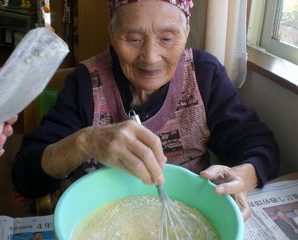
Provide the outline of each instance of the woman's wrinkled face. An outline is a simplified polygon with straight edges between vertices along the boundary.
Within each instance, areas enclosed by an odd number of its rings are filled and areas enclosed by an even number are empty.
[[[118,9],[114,21],[111,26],[110,32],[112,45],[119,59],[122,70],[129,81],[135,88],[149,93],[157,90],[172,78],[176,70],[177,65],[186,43],[189,30],[189,26],[183,12],[177,7],[169,3],[158,0],[143,1],[132,3]]]

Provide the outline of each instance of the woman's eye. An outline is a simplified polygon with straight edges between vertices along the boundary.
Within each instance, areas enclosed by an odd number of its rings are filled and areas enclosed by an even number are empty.
[[[143,40],[141,39],[129,39],[129,44],[131,44],[131,46],[138,47],[142,46],[143,42]]]
[[[162,38],[162,40],[161,38],[162,42],[167,43],[171,43],[173,39],[171,38]]]
[[[130,42],[135,43],[139,43],[143,40],[139,39],[129,39]]]

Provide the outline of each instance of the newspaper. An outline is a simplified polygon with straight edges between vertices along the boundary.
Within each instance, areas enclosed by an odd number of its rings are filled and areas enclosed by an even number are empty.
[[[298,240],[298,180],[294,180],[292,181],[283,181],[266,185],[263,189],[252,192],[249,194],[248,199],[252,212],[252,216],[245,223],[245,233],[244,240]],[[0,240],[11,240],[38,239],[55,240],[55,236],[53,226],[53,215],[22,218],[13,218],[6,216],[0,216]]]
[[[248,199],[252,212],[252,216],[245,223],[245,240],[298,240],[298,180],[294,180],[292,181],[283,181],[266,185],[263,189],[252,192],[249,194]]]
[[[47,216],[34,217],[18,218],[14,218],[6,216],[0,216],[0,239],[3,240],[33,240],[37,239],[50,240],[56,240],[53,226],[53,215],[49,215]]]

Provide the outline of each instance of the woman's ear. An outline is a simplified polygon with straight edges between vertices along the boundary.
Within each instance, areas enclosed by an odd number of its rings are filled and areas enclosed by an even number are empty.
[[[108,29],[108,34],[110,39],[110,43],[113,47],[113,44],[114,40],[113,42],[115,32],[112,30],[111,22],[110,24],[109,22]]]
[[[188,38],[190,30],[190,25],[191,24],[187,23],[186,30],[186,38]]]
[[[109,23],[108,26],[108,34],[110,38],[111,40],[112,38],[112,32],[111,27],[111,23]]]

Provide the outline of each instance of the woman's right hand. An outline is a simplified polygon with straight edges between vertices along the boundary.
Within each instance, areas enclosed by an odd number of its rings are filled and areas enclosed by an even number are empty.
[[[122,169],[140,178],[144,183],[149,184],[155,183],[158,184],[163,184],[164,180],[162,172],[162,169],[167,159],[163,152],[162,146],[159,137],[143,126],[131,120],[128,120],[120,123],[97,127],[95,126],[89,127],[85,129],[84,150],[87,156],[96,160],[105,165]]]

